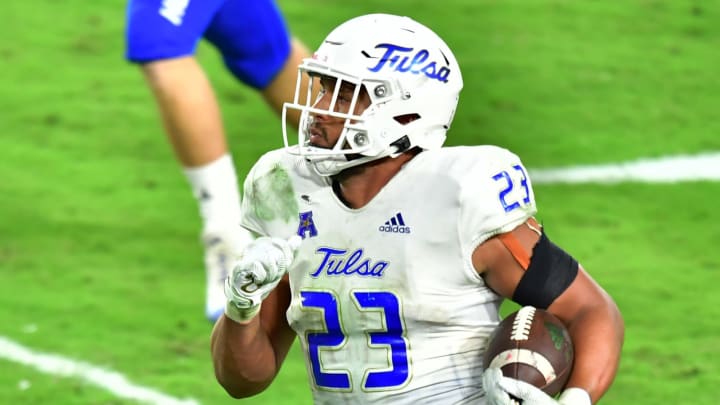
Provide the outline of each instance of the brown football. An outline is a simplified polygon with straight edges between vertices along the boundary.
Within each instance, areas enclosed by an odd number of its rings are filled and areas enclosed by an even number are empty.
[[[529,306],[526,306],[504,318],[490,336],[489,344],[483,358],[483,366],[500,368],[505,376],[529,383],[541,389],[553,397],[563,389],[571,373],[574,357],[573,345],[567,329],[561,320],[547,311]]]

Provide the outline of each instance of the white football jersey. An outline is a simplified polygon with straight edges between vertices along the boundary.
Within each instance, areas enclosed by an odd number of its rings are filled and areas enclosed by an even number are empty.
[[[289,272],[292,298],[286,317],[301,341],[315,404],[473,404],[484,403],[481,381],[482,357],[490,333],[499,321],[498,310],[501,299],[486,286],[471,264],[471,253],[481,243],[496,234],[510,231],[537,212],[528,174],[517,156],[504,149],[492,146],[452,147],[422,152],[408,162],[367,205],[359,209],[348,209],[333,191],[327,179],[316,175],[303,159],[278,149],[263,156],[247,177],[243,202],[243,225],[258,234],[286,238],[296,233],[304,238]]]

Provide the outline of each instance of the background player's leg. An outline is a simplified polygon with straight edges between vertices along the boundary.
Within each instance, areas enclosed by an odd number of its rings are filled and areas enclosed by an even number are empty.
[[[239,0],[227,0],[214,17],[204,37],[219,50],[229,71],[240,81],[253,88],[257,89],[272,109],[280,115],[284,103],[294,99],[299,64],[312,55],[308,48],[298,39],[293,37],[278,6],[271,0],[261,0],[250,2]],[[299,113],[293,110],[288,112],[288,123],[296,128],[299,120]],[[238,19],[237,15],[252,15],[253,19]],[[300,95],[305,96],[307,83],[303,83]]]
[[[227,149],[219,106],[210,83],[203,70],[192,55],[180,58],[161,60],[141,65],[144,75],[156,99],[166,133],[178,159],[184,167],[195,167],[204,165],[216,160],[226,153]]]
[[[291,43],[290,55],[282,68],[267,87],[262,90],[263,97],[274,110],[279,113],[282,111],[283,103],[292,101],[294,97],[298,68],[304,58],[310,57],[310,53],[307,47],[299,40],[294,38]],[[292,127],[297,129],[300,115],[298,111],[293,109],[288,112],[287,120]],[[300,97],[304,97],[307,93],[308,82],[303,81],[300,93]],[[315,86],[313,88],[316,94],[318,87]]]
[[[130,0],[127,5],[126,58],[140,66],[157,104],[167,137],[191,185],[193,193],[198,202],[203,224],[202,236],[205,243],[205,259],[208,281],[206,307],[207,316],[213,320],[222,312],[224,303],[223,282],[227,268],[232,262],[231,255],[240,249],[239,241],[245,234],[238,225],[240,214],[238,183],[232,160],[228,152],[219,106],[211,85],[204,71],[193,56],[198,42],[227,0],[208,0],[172,4],[158,0]]]
[[[142,65],[143,73],[156,99],[168,139],[174,150],[176,157],[182,165],[198,204],[203,224],[202,237],[205,248],[204,258],[207,278],[206,291],[206,316],[213,321],[223,312],[225,302],[223,282],[237,252],[248,236],[239,226],[240,214],[240,203],[238,181],[232,160],[227,147],[220,109],[210,82],[193,56],[152,62]]]

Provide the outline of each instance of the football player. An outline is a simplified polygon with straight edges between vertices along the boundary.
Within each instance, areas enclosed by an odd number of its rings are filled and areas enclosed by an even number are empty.
[[[219,51],[228,70],[241,82],[259,91],[272,108],[280,112],[284,102],[292,99],[295,89],[296,69],[301,60],[309,55],[301,41],[292,38],[279,10],[272,0],[241,1],[237,0],[129,0],[127,5],[126,38],[126,59],[139,65],[158,105],[167,136],[190,184],[198,203],[203,225],[201,234],[205,249],[206,285],[206,315],[213,321],[222,313],[225,305],[223,286],[230,265],[239,252],[236,246],[242,246],[249,237],[240,227],[240,199],[235,168],[227,147],[219,106],[209,81],[194,55],[198,43],[203,37]],[[291,114],[286,118],[297,125],[299,114]]]
[[[455,112],[463,81],[455,55],[437,34],[410,18],[376,13],[351,19],[331,32],[311,59],[302,61],[299,80],[319,79],[319,97],[299,93],[284,109],[301,112],[298,144],[293,143],[284,127],[285,148],[269,152],[256,163],[245,181],[242,225],[259,237],[247,245],[226,282],[227,310],[214,326],[211,345],[216,377],[229,394],[235,397],[253,396],[268,387],[277,374],[295,338],[300,338],[315,403],[470,404],[512,404],[513,396],[534,404],[588,405],[598,400],[611,384],[617,370],[624,329],[621,315],[612,299],[569,254],[552,242],[534,217],[537,210],[531,182],[519,157],[507,150],[493,146],[442,147]],[[498,308],[503,298],[549,310],[567,324],[576,348],[575,366],[566,389],[557,400],[532,387],[482,368],[482,355],[491,332],[499,322]]]

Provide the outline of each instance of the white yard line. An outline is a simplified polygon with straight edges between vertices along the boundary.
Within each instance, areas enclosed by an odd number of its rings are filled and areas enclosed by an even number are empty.
[[[631,182],[666,183],[693,181],[720,181],[720,151],[695,155],[673,156],[650,159],[641,159],[633,161],[615,164],[579,166],[570,166],[562,168],[542,169],[528,169],[530,178],[534,184],[576,183],[608,183]]]
[[[133,384],[122,374],[83,362],[70,359],[59,355],[36,352],[0,335],[0,358],[32,367],[44,373],[58,376],[76,378],[106,390],[121,398],[136,400],[144,403],[160,405],[198,405],[198,401],[192,398],[178,399],[153,389]]]

